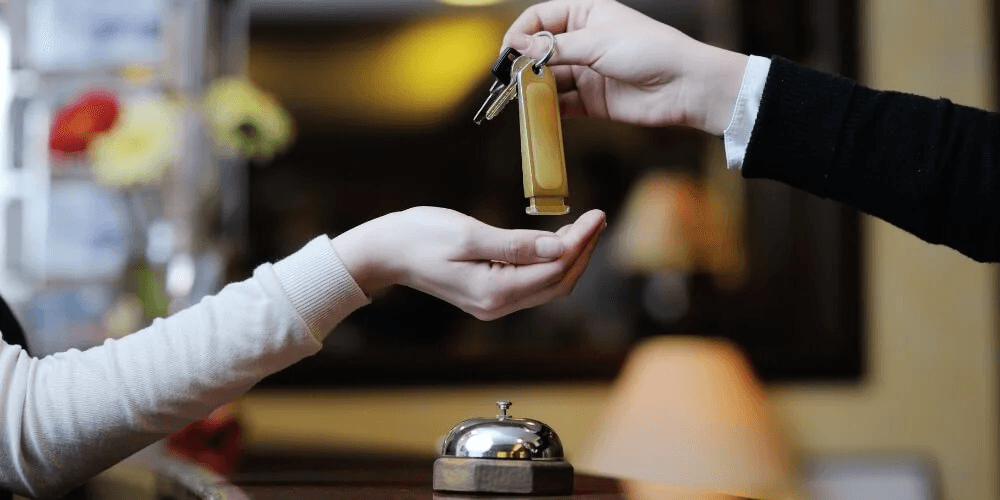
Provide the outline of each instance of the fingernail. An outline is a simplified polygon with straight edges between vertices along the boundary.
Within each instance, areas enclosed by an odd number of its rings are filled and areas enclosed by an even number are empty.
[[[563,244],[558,238],[552,237],[543,237],[536,239],[535,243],[537,256],[544,258],[553,258],[561,256],[564,250]]]

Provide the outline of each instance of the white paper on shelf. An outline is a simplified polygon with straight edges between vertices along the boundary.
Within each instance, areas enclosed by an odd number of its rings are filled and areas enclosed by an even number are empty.
[[[28,53],[32,65],[41,70],[59,71],[71,70],[75,71],[136,63],[152,64],[162,60],[164,51],[162,36],[163,28],[164,0],[90,0],[84,3],[77,0],[30,0],[28,8],[28,19],[32,19],[28,31]]]

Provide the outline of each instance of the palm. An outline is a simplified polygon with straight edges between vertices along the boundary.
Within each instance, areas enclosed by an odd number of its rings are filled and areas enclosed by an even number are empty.
[[[526,307],[532,307],[568,293],[586,266],[596,240],[603,214],[598,211],[586,212],[577,222],[556,233],[532,230],[502,230],[455,211],[436,207],[417,207],[382,218],[385,229],[377,231],[386,238],[376,259],[392,268],[405,270],[394,281],[445,300],[482,319],[492,319]],[[536,257],[535,240],[542,237],[560,238],[567,250],[557,259]]]

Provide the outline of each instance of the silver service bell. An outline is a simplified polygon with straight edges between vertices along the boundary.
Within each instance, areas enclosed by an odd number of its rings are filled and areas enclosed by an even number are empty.
[[[501,413],[494,418],[476,418],[463,421],[453,427],[442,444],[441,455],[434,463],[433,489],[438,491],[540,495],[569,495],[573,488],[573,468],[564,458],[562,443],[552,428],[537,420],[511,417],[507,414],[511,401],[497,401]]]

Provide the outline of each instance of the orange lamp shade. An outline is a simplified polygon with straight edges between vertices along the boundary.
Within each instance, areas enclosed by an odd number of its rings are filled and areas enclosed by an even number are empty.
[[[630,498],[729,498],[721,495],[759,499],[785,499],[798,497],[790,450],[773,414],[763,389],[742,352],[729,342],[682,337],[662,337],[646,341],[631,354],[613,390],[593,441],[577,465],[581,470],[635,480]]]

